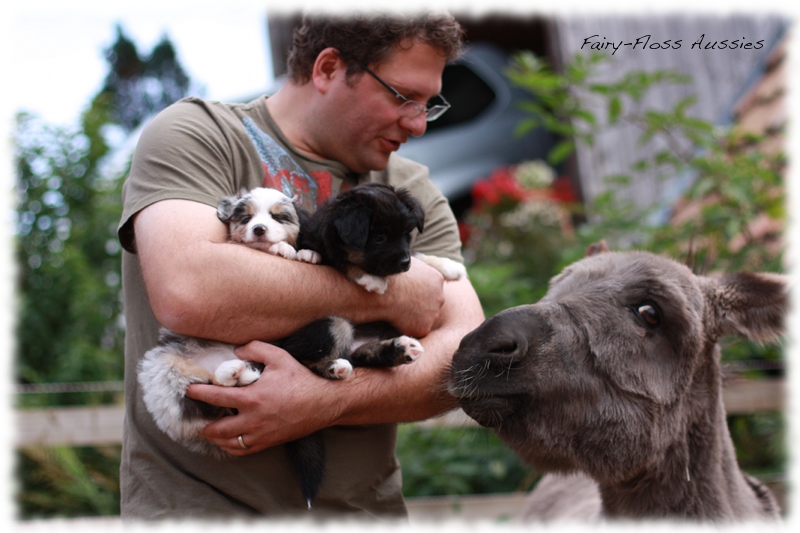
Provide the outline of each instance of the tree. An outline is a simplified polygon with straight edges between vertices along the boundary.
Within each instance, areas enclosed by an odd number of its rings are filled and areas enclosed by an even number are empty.
[[[125,36],[121,27],[117,25],[117,41],[105,51],[110,70],[106,77],[103,88],[95,99],[108,100],[112,121],[129,133],[158,111],[186,95],[190,80],[178,61],[174,47],[169,39],[164,35],[148,57],[142,58],[133,42]]]
[[[123,374],[123,349],[124,327],[120,281],[120,248],[116,232],[122,209],[120,188],[128,166],[111,164],[120,154],[109,146],[105,133],[113,126],[129,134],[149,117],[186,94],[189,81],[175,55],[174,47],[165,36],[148,58],[142,61],[135,47],[118,26],[118,40],[106,51],[110,69],[103,89],[92,100],[78,127],[54,127],[29,114],[18,115],[14,134],[17,202],[15,225],[18,299],[17,339],[15,365],[16,381],[21,384],[121,381]],[[118,480],[119,447],[75,448],[22,449],[16,468],[20,479],[18,497],[21,518],[113,513],[118,512]],[[19,407],[108,403],[115,400],[114,392],[94,392],[22,395]]]

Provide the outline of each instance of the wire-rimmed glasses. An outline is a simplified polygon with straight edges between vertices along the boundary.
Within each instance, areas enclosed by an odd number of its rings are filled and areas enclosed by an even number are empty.
[[[395,97],[403,102],[397,110],[399,115],[408,118],[414,118],[425,112],[426,121],[431,122],[442,116],[452,106],[440,93],[435,97],[442,102],[432,105],[426,104],[411,100],[404,96],[398,91],[379,77],[371,69],[360,63],[361,68],[392,93]]]

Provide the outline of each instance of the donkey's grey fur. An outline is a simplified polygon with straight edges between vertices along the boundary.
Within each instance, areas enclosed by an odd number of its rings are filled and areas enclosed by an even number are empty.
[[[688,268],[668,259],[644,252],[611,253],[603,250],[570,266],[551,281],[548,293],[539,303],[508,309],[491,318],[464,338],[453,360],[450,388],[468,415],[498,434],[522,459],[546,472],[585,473],[597,483],[605,517],[669,517],[721,521],[779,517],[778,506],[767,488],[738,469],[721,398],[720,350],[717,341],[723,334],[734,333],[759,341],[773,340],[780,334],[788,303],[786,279],[776,274],[734,274],[715,277],[694,275]]]

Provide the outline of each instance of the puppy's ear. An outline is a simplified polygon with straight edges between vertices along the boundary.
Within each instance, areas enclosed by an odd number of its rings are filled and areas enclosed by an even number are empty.
[[[235,206],[239,198],[239,196],[232,196],[224,197],[219,201],[217,209],[217,215],[220,221],[226,224],[229,223],[233,214]]]
[[[334,219],[333,224],[343,243],[349,248],[356,250],[363,250],[366,245],[369,233],[371,214],[369,208],[362,206],[357,206],[345,210],[344,214]]]
[[[412,216],[412,223],[418,230],[421,234],[423,232],[425,215],[424,210],[420,202],[406,189],[401,188],[396,190],[398,197],[401,201],[409,210]]]

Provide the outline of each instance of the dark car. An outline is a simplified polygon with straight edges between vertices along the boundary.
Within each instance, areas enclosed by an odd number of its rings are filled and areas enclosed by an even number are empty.
[[[442,94],[453,106],[441,118],[428,124],[427,132],[421,137],[411,138],[399,149],[398,154],[428,166],[432,180],[452,203],[457,212],[467,203],[473,182],[490,175],[494,169],[527,160],[544,159],[552,146],[551,136],[545,129],[537,128],[520,137],[514,132],[526,116],[519,108],[520,100],[532,97],[527,92],[510,85],[504,72],[508,65],[508,55],[492,44],[472,44],[460,60],[444,69]]]

